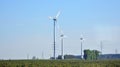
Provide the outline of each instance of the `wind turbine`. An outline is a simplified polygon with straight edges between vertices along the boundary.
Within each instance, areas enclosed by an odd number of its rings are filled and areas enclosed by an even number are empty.
[[[81,59],[83,59],[82,50],[83,52],[83,42],[82,44],[83,40],[84,40],[82,34],[80,38],[81,44]]]
[[[64,42],[63,44],[64,41],[63,40],[66,36],[64,34],[62,30],[59,26],[59,24],[57,24],[57,27],[60,33],[61,45],[61,59],[64,59],[64,50],[63,46]]]
[[[56,37],[55,34],[56,36],[55,31],[56,29],[55,28],[57,20],[60,14],[60,11],[59,11],[56,16],[52,17],[50,17],[48,18],[53,20],[53,41],[54,45],[53,43],[54,47],[54,50],[53,55],[54,59],[56,59],[56,55],[55,57],[56,54],[56,50],[55,52],[56,48],[56,44],[55,40],[56,42],[55,37]]]
[[[63,50],[63,42],[64,34],[62,34],[60,35],[61,39],[61,59],[64,59]]]

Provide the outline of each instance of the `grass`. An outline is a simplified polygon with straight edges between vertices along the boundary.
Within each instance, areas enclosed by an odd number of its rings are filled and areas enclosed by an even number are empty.
[[[86,61],[82,60],[84,61],[80,60],[0,60],[0,67],[120,67],[120,60],[105,60],[91,61]]]

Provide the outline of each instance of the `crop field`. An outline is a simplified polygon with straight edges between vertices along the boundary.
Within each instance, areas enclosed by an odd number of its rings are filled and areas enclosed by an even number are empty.
[[[106,60],[102,61],[104,60],[96,61],[88,61],[74,60],[0,60],[0,67],[120,67],[120,60]]]

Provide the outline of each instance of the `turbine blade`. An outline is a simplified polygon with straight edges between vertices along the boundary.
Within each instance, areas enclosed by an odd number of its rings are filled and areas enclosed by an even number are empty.
[[[54,18],[50,16],[47,18],[52,19]]]
[[[64,38],[67,38],[66,34],[65,36],[64,34]]]
[[[60,11],[59,11],[56,16],[55,18],[57,19],[59,17],[60,13]]]
[[[57,22],[57,27],[60,34],[60,35],[64,35],[64,34],[58,23]]]

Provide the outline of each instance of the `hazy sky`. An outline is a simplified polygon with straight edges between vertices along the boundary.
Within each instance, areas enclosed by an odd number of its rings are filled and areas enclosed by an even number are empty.
[[[117,52],[120,53],[120,0],[0,0],[0,59],[26,59],[28,54],[29,54],[29,58],[33,58],[31,57],[35,56],[39,58],[42,58],[42,53],[44,58],[48,58],[53,55],[53,21],[48,19],[48,16],[55,16],[60,9],[61,13],[58,19],[58,23],[66,36],[64,40],[64,54],[69,54],[80,55],[80,39],[81,35],[83,36],[84,40],[83,45],[83,49],[91,49],[91,50],[95,49],[100,50],[100,41],[104,42],[103,43],[103,52],[104,54],[111,53],[115,53],[115,49],[117,49]],[[58,30],[57,28],[56,37],[57,35],[56,42],[56,55],[60,54],[60,35]]]

